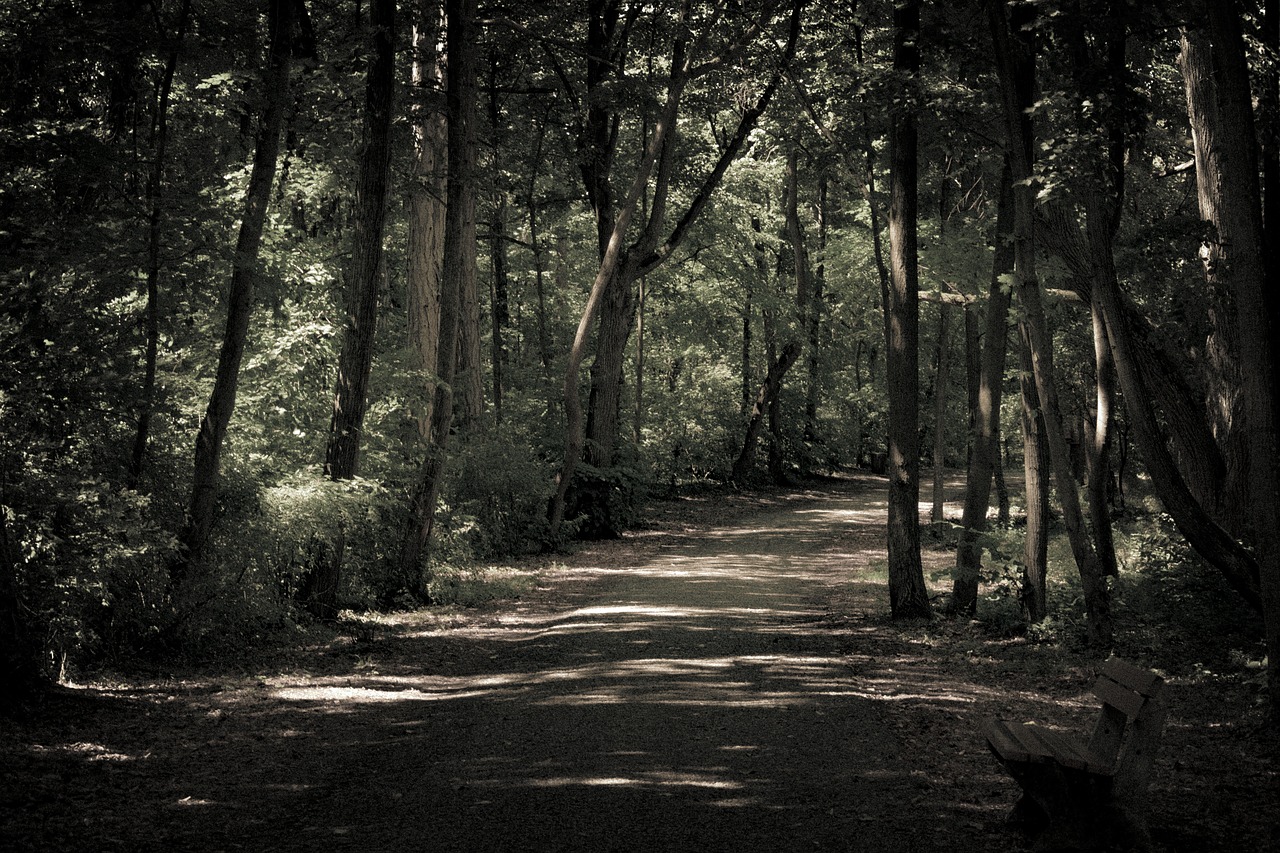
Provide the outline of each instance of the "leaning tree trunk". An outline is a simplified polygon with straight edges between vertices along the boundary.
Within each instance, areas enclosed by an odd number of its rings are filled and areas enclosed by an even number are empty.
[[[383,235],[386,216],[395,66],[395,0],[373,0],[370,19],[370,51],[365,93],[365,114],[355,202],[352,253],[346,275],[347,295],[347,320],[343,334],[325,462],[325,473],[334,480],[350,479],[356,474],[372,364],[379,292],[383,270]]]
[[[1006,19],[1002,2],[991,5],[993,36],[1004,101],[1014,190],[1015,289],[1025,317],[1019,325],[1030,354],[1038,398],[1043,410],[1052,466],[1069,541],[1082,582],[1091,642],[1101,646],[1110,645],[1113,631],[1109,593],[1102,567],[1085,524],[1065,435],[1052,354],[1053,341],[1045,320],[1035,265],[1033,160],[1034,138],[1030,110],[1035,98],[1034,43],[1030,28],[1033,11],[1023,3],[1015,7],[1012,24]]]
[[[893,618],[931,616],[931,609],[924,580],[920,549],[919,501],[918,366],[919,313],[917,240],[918,204],[917,126],[913,110],[901,108],[893,118],[890,136],[891,167],[889,225],[890,247],[890,282],[887,307],[888,435],[889,448],[888,547],[890,605]],[[908,0],[894,7],[895,35],[894,68],[905,78],[914,80],[919,68],[920,1]]]
[[[227,304],[227,318],[213,390],[196,439],[192,491],[186,525],[181,537],[181,555],[173,567],[173,581],[178,582],[201,558],[214,522],[222,446],[235,405],[239,371],[244,353],[254,299],[254,279],[276,170],[289,86],[295,0],[269,0],[269,47],[263,79],[263,105],[257,131],[254,155],[242,218],[232,263],[232,272]]]
[[[984,336],[978,374],[978,387],[973,413],[973,436],[966,481],[966,490],[962,520],[963,530],[957,550],[950,610],[956,613],[970,614],[975,613],[981,564],[981,534],[985,531],[993,472],[999,465],[999,425],[1007,347],[1007,318],[1011,294],[1003,281],[1013,270],[1014,256],[1012,241],[1013,219],[1013,198],[1010,171],[1007,161],[1002,173],[1000,198],[995,233],[995,251],[984,328]]]
[[[770,472],[776,483],[784,480],[781,452],[779,400],[785,376],[803,352],[799,338],[792,337],[784,344],[780,353],[775,353],[777,334],[777,320],[766,310],[765,332],[769,350],[767,374],[755,399],[741,450],[732,468],[732,478],[735,483],[744,483],[753,465],[756,445],[766,415],[773,438],[770,453]],[[793,150],[787,161],[783,206],[785,212],[786,236],[793,260],[793,271],[795,283],[795,304],[799,329],[807,330],[813,291],[813,281],[804,233],[798,211],[798,153]],[[762,259],[757,255],[758,270]]]
[[[475,20],[477,0],[446,0],[448,83],[446,89],[448,124],[448,171],[443,263],[439,303],[440,307],[439,338],[436,359],[438,378],[432,411],[430,441],[417,485],[410,500],[409,518],[399,560],[400,572],[414,595],[426,598],[426,582],[421,566],[433,531],[434,511],[444,471],[453,412],[453,379],[456,373],[462,293],[476,274],[476,203],[474,138],[476,59]]]

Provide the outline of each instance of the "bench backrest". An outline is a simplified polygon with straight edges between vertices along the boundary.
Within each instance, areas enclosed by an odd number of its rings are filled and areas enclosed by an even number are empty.
[[[1103,666],[1093,692],[1104,703],[1089,743],[1090,751],[1102,758],[1115,762],[1115,793],[1119,796],[1140,795],[1145,788],[1164,723],[1166,710],[1161,694],[1164,684],[1163,678],[1151,671],[1137,667],[1118,658],[1111,658]]]

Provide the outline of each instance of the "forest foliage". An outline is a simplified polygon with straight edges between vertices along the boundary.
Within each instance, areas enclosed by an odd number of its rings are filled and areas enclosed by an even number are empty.
[[[1073,552],[1052,570],[1082,574],[1089,638],[1105,646],[1132,584],[1116,579],[1112,526],[1149,529],[1153,566],[1212,564],[1266,620],[1274,660],[1280,615],[1275,539],[1274,240],[1263,240],[1277,175],[1276,14],[1271,4],[1073,0],[947,3],[591,0],[585,3],[281,0],[52,0],[0,7],[0,475],[0,634],[6,672],[31,681],[113,654],[236,647],[341,611],[423,606],[439,600],[441,568],[476,566],[625,530],[646,498],[696,486],[784,483],[861,466],[888,475],[909,509],[927,498],[930,469],[967,469],[975,507],[940,521],[959,550],[951,611],[983,613],[975,591],[1006,593],[1028,623],[1046,617],[1037,492],[1072,535]],[[919,518],[910,510],[890,555],[891,571],[919,572]],[[916,590],[895,613],[925,616],[936,608]],[[1214,202],[1209,172],[1244,181]],[[1027,495],[1003,493],[1004,477],[1024,481]]]

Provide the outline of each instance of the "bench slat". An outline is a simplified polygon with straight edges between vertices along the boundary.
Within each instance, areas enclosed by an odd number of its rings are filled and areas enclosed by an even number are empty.
[[[1006,724],[1007,730],[1028,753],[1032,761],[1041,762],[1053,761],[1055,757],[1052,749],[1032,731],[1032,727],[1025,724],[1011,722]]]
[[[1034,733],[1052,748],[1059,763],[1065,766],[1101,775],[1111,775],[1113,769],[1107,762],[1092,754],[1085,745],[1069,735],[1042,727],[1034,727]]]
[[[1121,685],[1150,698],[1157,696],[1163,687],[1164,681],[1159,675],[1151,671],[1140,668],[1119,658],[1112,657],[1104,665],[1101,671],[1102,674]]]
[[[1013,762],[1026,762],[1031,760],[1031,756],[1009,732],[1007,726],[1003,721],[996,719],[989,719],[986,724],[984,734],[989,745],[1001,759]]]
[[[1105,703],[1117,709],[1131,719],[1136,718],[1141,711],[1146,701],[1145,696],[1118,683],[1105,675],[1099,678],[1093,689],[1093,693]]]

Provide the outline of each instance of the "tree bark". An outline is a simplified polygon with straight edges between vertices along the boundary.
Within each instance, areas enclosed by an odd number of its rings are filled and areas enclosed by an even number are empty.
[[[1013,190],[1010,169],[1007,160],[1002,172],[999,206],[995,234],[995,252],[985,318],[976,403],[973,408],[973,438],[966,479],[966,492],[962,520],[963,530],[957,550],[950,610],[961,615],[975,613],[981,564],[981,535],[987,528],[986,519],[994,470],[999,467],[999,426],[1007,348],[1007,325],[1011,291],[1007,283],[1014,267],[1013,226]]]
[[[1094,420],[1087,433],[1087,504],[1090,523],[1094,538],[1094,545],[1106,574],[1115,577],[1119,575],[1119,570],[1111,521],[1109,497],[1111,473],[1110,457],[1115,389],[1114,366],[1101,308],[1096,299],[1091,302],[1091,319],[1094,337],[1096,402]]]
[[[1277,351],[1268,315],[1276,295],[1268,296],[1262,200],[1252,102],[1239,5],[1235,0],[1207,3],[1211,80],[1197,82],[1192,61],[1186,62],[1188,105],[1196,151],[1200,212],[1209,227],[1200,253],[1207,285],[1223,292],[1234,311],[1230,316],[1238,352],[1238,395],[1246,428],[1243,452],[1228,452],[1228,489],[1236,480],[1243,482],[1242,528],[1253,546],[1257,558],[1270,665],[1268,675],[1270,708],[1280,722],[1280,497],[1274,374]],[[1194,38],[1184,30],[1184,58]],[[1238,471],[1232,463],[1243,457],[1246,470]]]
[[[498,94],[499,59],[491,54],[488,72],[488,105],[490,138],[489,143],[494,152],[491,159],[491,179],[494,185],[491,206],[489,245],[491,264],[490,306],[491,310],[490,360],[494,417],[495,424],[502,425],[508,357],[506,335],[510,320],[509,278],[507,250],[508,241],[507,228],[508,193],[498,156],[503,138],[502,110]]]
[[[1248,426],[1245,417],[1246,400],[1242,396],[1245,366],[1241,359],[1234,286],[1235,274],[1262,276],[1261,234],[1251,235],[1243,219],[1250,202],[1235,198],[1233,192],[1249,192],[1248,188],[1231,184],[1232,160],[1243,157],[1248,163],[1258,163],[1253,134],[1246,141],[1243,124],[1224,125],[1231,93],[1220,89],[1223,82],[1219,74],[1223,50],[1207,30],[1183,29],[1179,62],[1184,78],[1187,106],[1195,152],[1199,213],[1205,228],[1199,254],[1203,266],[1209,330],[1204,345],[1205,402],[1210,424],[1225,461],[1224,480],[1215,483],[1207,497],[1212,512],[1237,537],[1243,530],[1238,526],[1250,514],[1246,503],[1249,456]],[[1236,111],[1235,119],[1253,121],[1250,107],[1247,118]]]
[[[1024,542],[1022,587],[1020,598],[1024,618],[1029,623],[1041,622],[1047,615],[1046,592],[1049,503],[1050,499],[1050,453],[1046,436],[1045,423],[1034,378],[1034,367],[1026,335],[1019,333],[1020,368],[1019,383],[1022,405],[1022,418],[1026,515],[1026,529]]]
[[[939,303],[939,320],[934,362],[934,392],[933,396],[934,422],[932,503],[930,517],[931,523],[941,523],[945,517],[945,451],[946,445],[944,427],[947,397],[947,384],[949,380],[949,362],[947,350],[950,327],[950,306],[944,301]]]
[[[324,467],[326,474],[334,480],[351,479],[356,474],[366,408],[368,383],[372,368],[379,293],[383,277],[383,237],[387,205],[386,201],[390,156],[390,139],[395,73],[395,0],[373,0],[370,17],[370,48],[365,94],[365,112],[353,219],[352,256],[346,273],[347,313],[339,359],[331,421]]]
[[[828,219],[828,178],[823,170],[818,177],[818,195],[816,207],[818,230],[817,236],[819,260],[813,274],[812,297],[808,313],[808,379],[805,410],[805,440],[815,444],[821,440],[818,427],[818,416],[822,393],[821,378],[821,361],[822,322],[824,311],[825,269],[825,256],[827,245]]]
[[[443,475],[453,416],[453,381],[457,368],[463,292],[476,275],[476,205],[474,128],[476,116],[476,0],[446,0],[448,80],[446,90],[448,137],[447,198],[440,297],[440,329],[436,359],[438,378],[432,412],[430,442],[417,484],[410,499],[409,518],[399,560],[399,569],[412,594],[426,599],[426,582],[421,566],[433,531],[434,511]]]
[[[1034,16],[1029,4],[1014,4],[1012,22],[1004,16],[1003,2],[993,4],[992,27],[1004,101],[1014,191],[1015,289],[1025,317],[1019,326],[1030,354],[1038,398],[1043,411],[1052,467],[1069,540],[1082,583],[1091,642],[1102,647],[1111,644],[1113,630],[1109,594],[1103,570],[1084,521],[1069,448],[1066,441],[1053,361],[1053,342],[1045,320],[1035,262],[1033,165],[1034,137],[1030,113],[1035,98],[1034,49],[1030,27]]]
[[[917,233],[918,221],[918,198],[917,125],[913,109],[902,108],[893,116],[890,134],[890,282],[887,307],[888,453],[888,554],[891,615],[895,618],[931,616],[931,611],[921,563],[919,519],[918,346],[919,334]],[[919,69],[920,0],[897,2],[894,13],[895,35],[894,68],[904,79],[914,82]]]
[[[214,384],[195,444],[192,490],[185,528],[180,538],[181,554],[173,567],[172,578],[176,584],[201,558],[213,525],[217,497],[222,446],[235,405],[240,366],[243,357],[253,305],[256,274],[265,221],[276,170],[290,80],[290,49],[293,31],[295,0],[268,0],[269,44],[263,79],[264,100],[256,134],[255,149],[239,232],[232,262],[232,272],[227,301],[227,318]]]
[[[446,213],[446,185],[447,129],[444,112],[435,105],[443,93],[444,79],[441,38],[443,25],[441,0],[416,0],[412,36],[411,98],[410,109],[413,156],[408,187],[407,301],[409,336],[420,381],[421,399],[414,407],[420,437],[423,442],[430,442],[433,402],[439,380],[437,374],[437,352],[440,334],[440,286],[442,273],[444,228]]]

